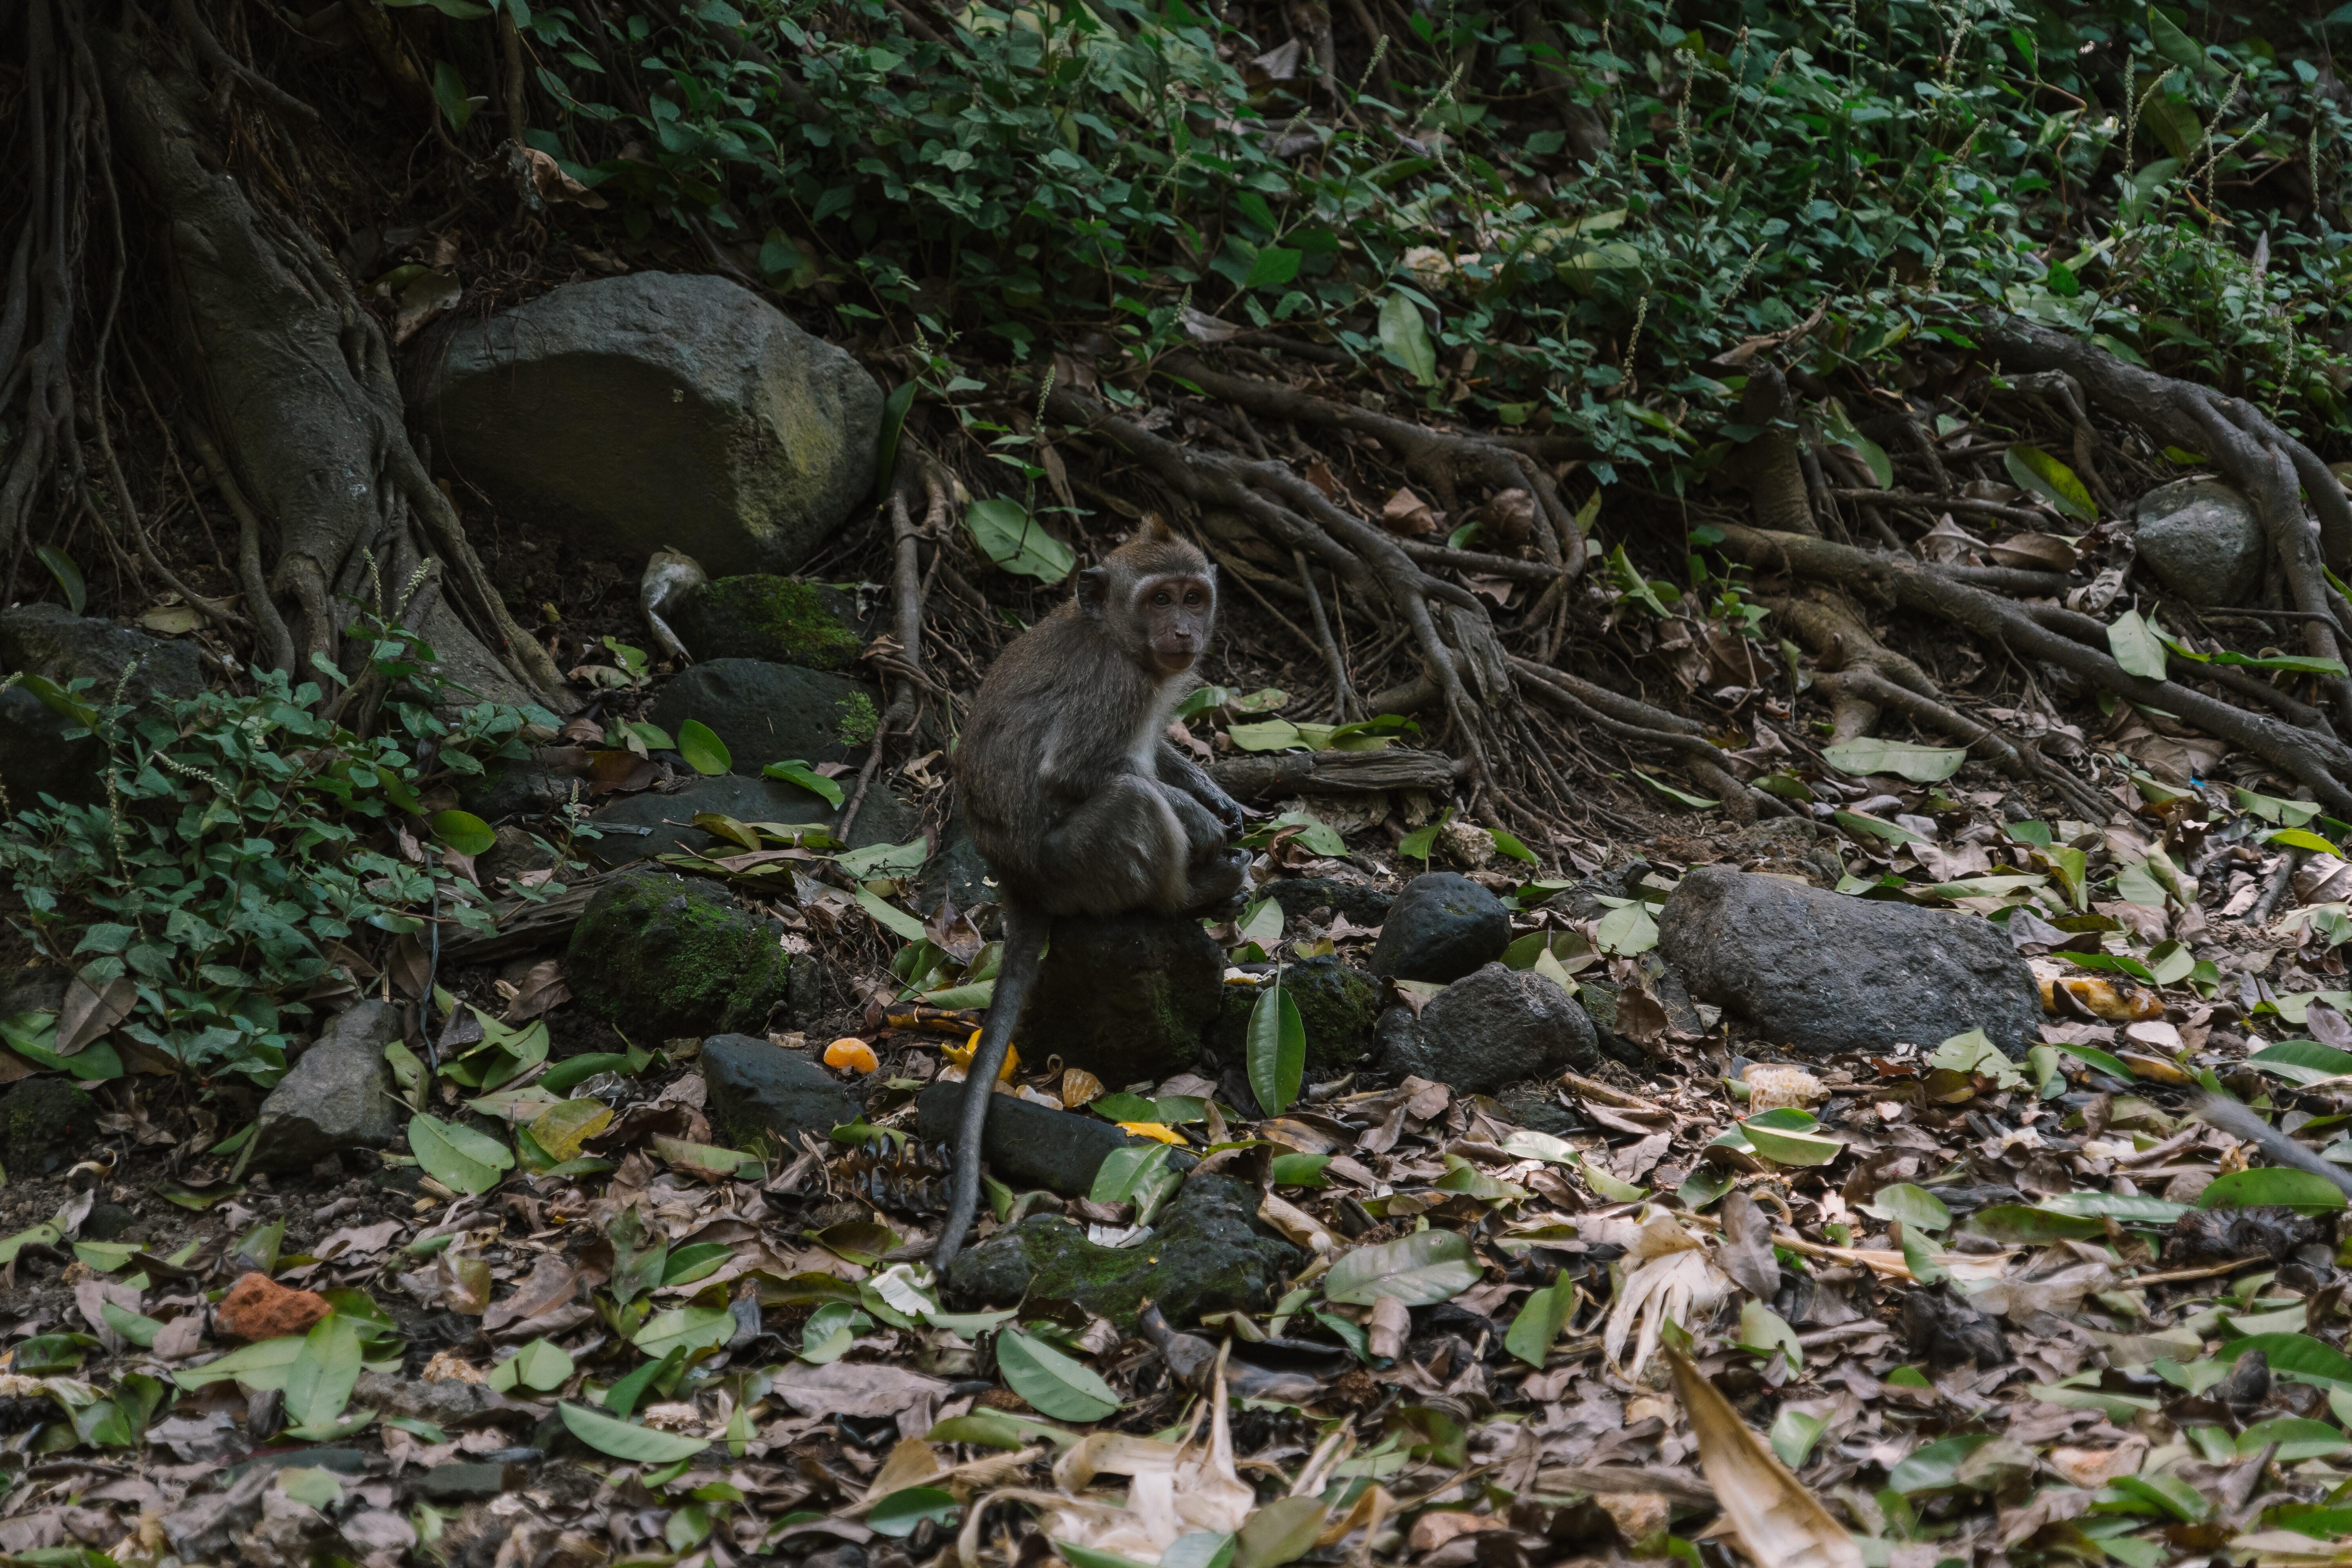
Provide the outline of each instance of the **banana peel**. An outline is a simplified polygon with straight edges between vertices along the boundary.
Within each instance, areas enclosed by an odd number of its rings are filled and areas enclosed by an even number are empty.
[[[2082,971],[2055,959],[2032,958],[2027,961],[2035,980],[2045,1014],[2055,1016],[2088,1015],[2103,1022],[2125,1024],[2159,1019],[2164,1016],[2164,1005],[2156,992],[2124,977]],[[2056,993],[2063,988],[2073,1006],[2060,1001]]]

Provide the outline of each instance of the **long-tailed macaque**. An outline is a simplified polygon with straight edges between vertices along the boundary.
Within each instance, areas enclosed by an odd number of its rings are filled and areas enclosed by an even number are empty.
[[[1244,885],[1249,856],[1230,843],[1244,823],[1243,808],[1165,737],[1175,707],[1191,687],[1215,621],[1215,571],[1200,550],[1155,519],[1076,579],[1076,595],[1013,641],[985,677],[961,739],[955,768],[967,825],[996,880],[1003,910],[1003,956],[961,1104],[948,1215],[932,1258],[941,1271],[959,1251],[978,1204],[984,1121],[1010,1041],[1055,917],[1105,916],[1146,910],[1178,915],[1225,902]]]

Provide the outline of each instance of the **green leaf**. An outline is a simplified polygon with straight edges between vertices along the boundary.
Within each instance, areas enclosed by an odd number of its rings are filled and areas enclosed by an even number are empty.
[[[1483,1275],[1466,1237],[1454,1230],[1433,1229],[1412,1233],[1388,1242],[1355,1248],[1341,1257],[1324,1278],[1325,1296],[1333,1304],[1370,1305],[1381,1295],[1391,1296],[1408,1307],[1441,1303],[1475,1284]]]
[[[2156,681],[2167,679],[2167,650],[2148,621],[2135,611],[2126,610],[2107,628],[2107,641],[2116,663],[2126,673]]]
[[[1068,546],[1046,531],[1019,501],[1000,498],[976,500],[966,509],[965,526],[981,551],[1002,570],[1052,584],[1064,580],[1075,567],[1076,558]]]
[[[1784,1403],[1769,1430],[1768,1437],[1775,1453],[1792,1470],[1800,1469],[1828,1426],[1828,1417],[1806,1415]]]
[[[2327,1388],[2352,1391],[2352,1357],[2306,1334],[2284,1332],[2249,1335],[2228,1342],[2227,1352],[2233,1362],[2250,1351],[2261,1351],[2274,1374]]]
[[[565,1426],[583,1443],[607,1456],[636,1463],[663,1464],[688,1459],[709,1447],[709,1440],[646,1427],[583,1406],[563,1404],[557,1408]]]
[[[1262,988],[1253,1006],[1247,1026],[1245,1047],[1247,1075],[1254,1093],[1266,1117],[1279,1116],[1297,1096],[1302,1083],[1306,1042],[1302,1018],[1296,1003],[1280,984],[1278,974],[1275,983]]]
[[[1564,1273],[1556,1278],[1552,1284],[1531,1292],[1505,1336],[1506,1351],[1537,1369],[1542,1370],[1549,1351],[1575,1310],[1578,1292],[1574,1281]]]
[[[471,858],[487,852],[496,845],[496,833],[480,816],[460,810],[451,809],[436,813],[429,820],[430,830],[436,838],[457,854]]]
[[[2346,1208],[2347,1194],[2332,1181],[2315,1173],[2291,1168],[2265,1167],[2231,1172],[2215,1178],[2197,1198],[2200,1209],[2231,1208],[2273,1205],[2289,1207],[2308,1215]]]
[[[2248,1065],[2301,1085],[2311,1085],[2352,1072],[2352,1053],[2306,1039],[2282,1041],[2247,1058]]]
[[[892,904],[862,884],[854,889],[855,900],[879,924],[908,942],[925,941],[926,930],[920,920]]]
[[[876,505],[882,505],[887,499],[895,473],[896,460],[905,422],[918,391],[918,384],[911,378],[892,390],[886,398],[877,458],[877,468],[873,499]]]
[[[818,795],[837,811],[845,797],[838,783],[816,772],[806,763],[799,760],[788,760],[769,763],[762,770],[762,775],[790,783]]]
[[[87,601],[87,587],[82,573],[69,555],[56,546],[45,543],[36,546],[35,552],[50,572],[66,595],[69,611],[75,616],[83,616]]]
[[[523,1386],[538,1392],[551,1392],[562,1387],[573,1373],[574,1364],[570,1355],[559,1346],[543,1338],[538,1338],[526,1344],[505,1364],[513,1368],[516,1381]]]
[[[1242,285],[1247,289],[1279,289],[1287,286],[1296,279],[1305,258],[1305,251],[1270,245],[1259,249]]]
[[[1392,291],[1383,299],[1378,313],[1378,341],[1391,359],[1412,374],[1419,384],[1430,387],[1436,380],[1436,355],[1417,304],[1404,293]]]
[[[2042,497],[2062,512],[2084,522],[2096,522],[2096,503],[2077,476],[2063,462],[2038,448],[2028,446],[2011,446],[2005,456],[2005,467],[2013,482]]]
[[[1233,1568],[1276,1568],[1298,1559],[1313,1549],[1329,1514],[1329,1506],[1317,1496],[1287,1496],[1253,1509],[1236,1538]]]
[[[722,1345],[731,1337],[738,1324],[731,1312],[722,1308],[690,1306],[659,1311],[639,1327],[631,1342],[646,1355],[658,1357],[674,1348],[683,1349],[688,1353]]]
[[[1613,956],[1632,956],[1655,948],[1658,939],[1658,929],[1646,905],[1635,900],[1611,910],[1595,924],[1595,942],[1602,952]]]
[[[1289,1152],[1274,1155],[1269,1163],[1269,1180],[1273,1184],[1319,1187],[1328,1184],[1325,1171],[1332,1155]]]
[[[1055,1552],[1075,1568],[1151,1568],[1139,1560],[1104,1550],[1055,1538],[1053,1542]]]
[[[1823,747],[1822,755],[1834,767],[1850,774],[1890,773],[1916,783],[1936,783],[1951,777],[1968,758],[1966,749],[1935,747],[1865,737]]]
[[[918,1485],[889,1493],[876,1502],[865,1521],[877,1534],[895,1539],[907,1537],[926,1521],[943,1525],[953,1520],[961,1507],[951,1493],[937,1488]]]
[[[1713,809],[1721,804],[1718,799],[1702,796],[1675,787],[1638,766],[1633,766],[1630,769],[1641,782],[1664,796],[1696,810]]]
[[[1086,1422],[1102,1420],[1123,1407],[1119,1397],[1096,1372],[1041,1341],[1008,1328],[996,1340],[997,1366],[1010,1388],[1038,1412],[1058,1420]]]
[[[1869,1203],[1858,1205],[1861,1211],[1884,1220],[1902,1222],[1907,1230],[1940,1231],[1951,1224],[1951,1214],[1948,1205],[1927,1190],[1913,1184],[1902,1183],[1882,1187]]]
[[[231,1378],[246,1387],[257,1390],[284,1390],[289,1369],[305,1346],[304,1336],[287,1336],[246,1345],[202,1365],[175,1373],[174,1377],[182,1387],[192,1390]]]
[[[467,90],[461,75],[455,66],[445,60],[436,60],[434,66],[432,89],[435,101],[453,131],[462,132],[469,122],[478,105]]]
[[[1840,809],[1833,811],[1832,819],[1836,826],[1850,832],[1879,838],[1892,845],[1927,843],[1921,836],[1895,823],[1858,812]]]
[[[513,1154],[504,1144],[469,1127],[445,1122],[421,1111],[410,1119],[407,1135],[411,1151],[427,1174],[454,1191],[471,1195],[489,1191],[515,1163]]]
[[[1740,1124],[1754,1146],[1756,1153],[1778,1164],[1791,1166],[1813,1166],[1832,1163],[1844,1152],[1844,1144],[1833,1139],[1777,1130],[1752,1120]]]
[[[2310,852],[2340,855],[2338,847],[2329,839],[2304,828],[2282,828],[2265,836],[2264,842],[2276,847],[2303,849]]]
[[[2171,63],[2202,74],[2211,74],[2216,68],[2201,47],[2185,34],[2158,5],[2150,5],[2147,11],[2147,21],[2151,45],[2158,55]]]
[[[2252,1457],[2273,1441],[2280,1445],[2274,1459],[2285,1464],[2342,1453],[2352,1447],[2343,1432],[2326,1423],[2308,1418],[2282,1417],[2252,1423],[2239,1435],[2236,1446],[2238,1454]]]
[[[718,735],[699,721],[688,719],[680,725],[677,734],[677,749],[684,760],[700,774],[713,776],[728,773],[732,764],[731,753]]]
[[[322,1428],[341,1417],[362,1368],[363,1355],[355,1323],[341,1312],[331,1311],[308,1331],[287,1373],[284,1390],[286,1413],[295,1425]]]

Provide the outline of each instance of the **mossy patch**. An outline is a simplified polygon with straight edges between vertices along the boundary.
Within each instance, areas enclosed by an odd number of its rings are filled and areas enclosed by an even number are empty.
[[[761,1031],[772,1009],[792,994],[794,963],[767,924],[744,910],[720,888],[666,874],[646,873],[623,878],[599,893],[590,903],[571,942],[565,971],[576,1000],[641,1043],[653,1044],[674,1037]]]
[[[99,1135],[97,1101],[61,1078],[42,1076],[22,1079],[0,1098],[0,1151],[10,1176],[26,1178],[48,1174],[82,1157]]]
[[[824,589],[793,579],[766,574],[719,578],[692,592],[677,608],[677,628],[698,660],[740,657],[823,670],[845,670],[856,664],[862,648],[860,637],[835,609]]]

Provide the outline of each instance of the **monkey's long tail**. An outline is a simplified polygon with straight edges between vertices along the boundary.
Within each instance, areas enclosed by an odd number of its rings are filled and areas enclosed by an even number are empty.
[[[948,1213],[932,1255],[934,1272],[941,1277],[959,1252],[976,1213],[980,1194],[982,1141],[989,1106],[1026,996],[1035,978],[1052,922],[1050,917],[1017,910],[1008,903],[1004,911],[1004,951],[980,1042],[967,1070],[956,1138]]]
[[[2352,1196],[2352,1172],[2332,1163],[2263,1121],[2257,1113],[2237,1100],[2221,1095],[2207,1095],[2196,1107],[2195,1115],[2241,1141],[2256,1145],[2274,1165],[2295,1168],[2325,1178]]]

